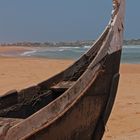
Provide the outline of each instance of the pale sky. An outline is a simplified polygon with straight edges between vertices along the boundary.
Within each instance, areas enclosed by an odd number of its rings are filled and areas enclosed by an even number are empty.
[[[57,41],[78,40],[89,40],[96,39],[99,34],[103,31],[109,20],[112,7],[112,0],[0,0],[0,42],[8,42],[29,41],[33,41],[33,42],[37,41],[41,42],[50,41]],[[125,39],[140,38],[140,0],[126,0],[127,5],[126,6],[126,12],[125,33]]]

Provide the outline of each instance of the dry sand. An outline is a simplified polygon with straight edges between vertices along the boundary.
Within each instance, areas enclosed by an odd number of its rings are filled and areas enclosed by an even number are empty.
[[[21,89],[35,84],[40,81],[45,80],[50,77],[59,72],[63,70],[69,65],[73,62],[70,60],[56,60],[50,59],[32,58],[14,58],[6,57],[8,58],[2,57],[0,57],[0,94],[2,94],[12,89],[16,89],[20,90]]]
[[[106,131],[105,135],[104,140],[140,140],[140,65],[127,64],[123,64],[122,63],[120,72],[121,74],[118,91],[117,97],[115,103],[112,114],[111,114],[110,118],[106,127]]]
[[[114,108],[108,123],[106,127],[106,131],[105,135],[103,139],[106,140],[139,140],[140,138],[140,65],[124,64],[123,65],[122,63],[120,72],[121,72],[120,84],[119,85],[118,93]],[[66,68],[68,65],[72,64],[72,61],[68,60],[51,60],[47,59],[29,58],[10,58],[0,57],[0,93],[2,94],[9,90],[14,89],[20,89],[37,83],[38,82],[46,79]]]

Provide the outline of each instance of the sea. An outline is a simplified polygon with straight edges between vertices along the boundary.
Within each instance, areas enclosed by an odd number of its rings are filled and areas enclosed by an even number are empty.
[[[13,53],[13,51],[10,55],[10,53],[6,54],[6,56],[13,56],[30,57],[37,57],[53,59],[72,59],[76,60],[77,59],[83,54],[91,48],[91,46],[85,46],[81,47],[77,46],[63,46],[61,47],[35,47],[28,51],[22,52],[23,53],[19,52]],[[140,45],[130,45],[128,46],[123,46],[122,56],[121,61],[121,63],[128,63],[139,64],[140,62]]]

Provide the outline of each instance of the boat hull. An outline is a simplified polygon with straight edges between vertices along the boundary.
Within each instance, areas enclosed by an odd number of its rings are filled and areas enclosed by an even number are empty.
[[[105,61],[104,66],[105,67],[104,71],[99,74],[97,78],[97,79],[90,83],[89,84],[87,88],[82,92],[84,92],[83,96],[78,99],[79,100],[75,102],[72,107],[63,114],[58,116],[49,126],[45,127],[45,124],[42,128],[26,138],[26,139],[30,140],[34,139],[35,140],[47,140],[45,139],[54,140],[79,140],[77,139],[84,140],[91,140],[95,139],[96,140],[101,139],[104,132],[104,127],[107,121],[111,111],[114,101],[117,90],[119,77],[119,67],[120,61],[121,51],[118,51],[114,53],[109,55],[108,55]]]

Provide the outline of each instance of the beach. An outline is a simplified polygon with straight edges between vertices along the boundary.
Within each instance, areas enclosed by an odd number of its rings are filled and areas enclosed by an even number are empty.
[[[118,92],[114,107],[111,115],[106,127],[106,131],[103,140],[136,140],[140,139],[140,84],[140,64],[121,64],[121,68],[120,71],[121,75],[119,85]],[[26,87],[37,84],[39,82],[44,80],[63,70],[73,63],[73,60],[68,60],[40,58],[36,58],[10,57],[0,57],[0,93],[1,95],[5,93],[10,90],[15,89],[19,90]],[[0,49],[0,51],[5,51],[2,49]],[[20,51],[24,51],[22,48]]]

